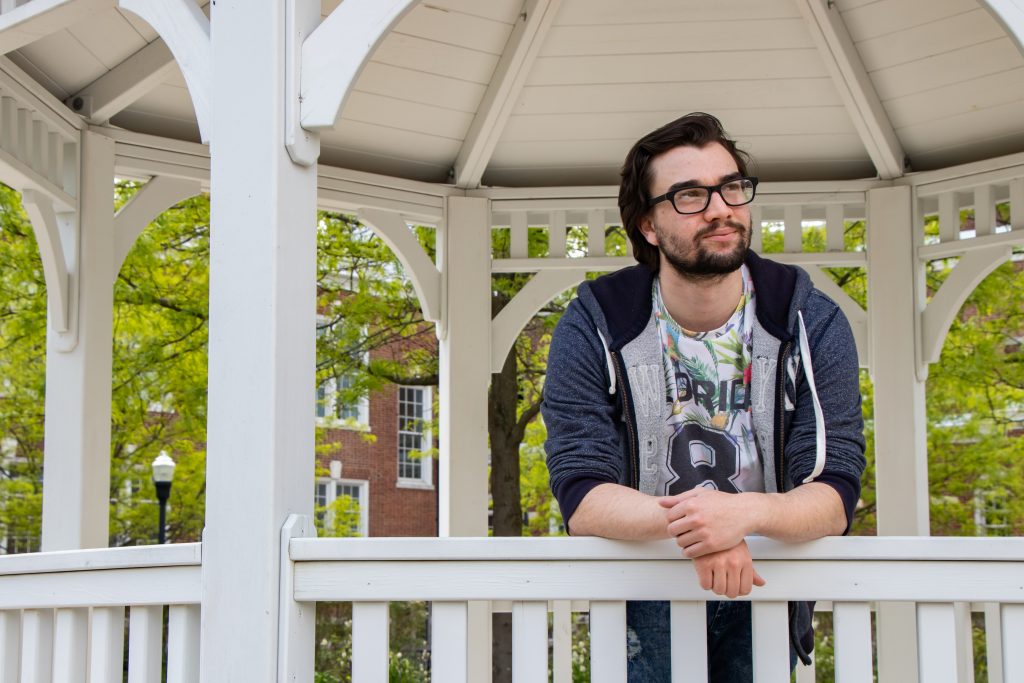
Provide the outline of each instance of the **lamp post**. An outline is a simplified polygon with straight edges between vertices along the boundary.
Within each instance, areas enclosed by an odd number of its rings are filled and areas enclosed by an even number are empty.
[[[152,463],[152,474],[159,504],[159,518],[158,543],[162,545],[166,543],[166,507],[169,497],[176,464],[166,451],[161,451]]]

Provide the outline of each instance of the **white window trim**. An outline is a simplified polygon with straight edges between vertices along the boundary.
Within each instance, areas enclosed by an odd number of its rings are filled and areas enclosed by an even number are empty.
[[[415,478],[398,476],[396,484],[397,488],[434,489],[433,476],[433,458],[427,454],[420,458],[420,477]],[[433,445],[431,428],[433,392],[431,386],[408,386],[402,385],[398,388],[419,389],[423,391],[423,413],[422,422],[424,426],[422,434],[422,442],[425,446],[424,451],[430,451]],[[401,464],[398,460],[399,455],[396,451],[396,463]]]
[[[369,537],[369,485],[367,480],[362,480],[339,478],[321,477],[316,479],[317,484],[328,484],[325,506],[329,506],[338,497],[340,486],[351,486],[359,488],[359,511],[360,515],[359,536],[364,537]],[[330,525],[332,521],[329,509],[325,515],[325,525]]]
[[[369,420],[369,395],[361,396],[357,405],[358,417],[342,419],[337,417],[338,399],[338,390],[337,385],[338,377],[330,377],[316,386],[315,391],[319,391],[321,386],[325,387],[324,416],[315,415],[316,425],[323,427],[367,432],[371,431]],[[325,317],[317,315],[317,322],[318,327],[325,324]],[[364,361],[368,361],[368,353],[364,356]]]

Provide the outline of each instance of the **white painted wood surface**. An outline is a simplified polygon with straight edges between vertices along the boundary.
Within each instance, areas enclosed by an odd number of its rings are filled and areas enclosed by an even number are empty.
[[[755,683],[774,683],[788,680],[790,671],[789,656],[789,637],[788,606],[786,602],[768,602],[754,601],[751,606],[753,645],[753,676]]]
[[[121,607],[97,607],[90,611],[89,642],[89,658],[88,679],[90,683],[121,683],[124,679],[124,657],[125,609]]]
[[[970,602],[955,602],[953,605],[955,625],[956,661],[957,666],[956,679],[958,683],[974,683],[974,675],[975,671],[972,614],[972,607]]]
[[[1024,639],[1024,605],[1018,604],[1004,604],[1001,608],[1002,613],[1001,622],[1002,647],[1003,663],[1002,670],[1003,680],[1007,683],[1024,679],[1024,648],[1020,647]]]
[[[870,607],[867,603],[836,602],[833,606],[833,619],[836,683],[871,683],[873,676],[872,634]]]
[[[918,667],[921,680],[938,683],[956,683],[958,677],[956,631],[953,605],[949,603],[923,603],[917,605],[918,627],[918,652],[919,660]]]
[[[707,610],[705,601],[693,601],[683,602],[677,601],[670,604],[670,628],[672,647],[671,661],[672,683],[681,683],[703,681],[707,679]]]
[[[18,683],[20,665],[22,620],[20,611],[12,610],[0,610],[0,683]]]
[[[163,607],[158,605],[133,605],[129,612],[129,640],[128,683],[160,683],[161,677],[163,618]]]
[[[571,601],[561,600],[553,600],[552,605],[552,673],[553,683],[572,683],[572,606]]]
[[[989,683],[1004,683],[1003,668],[1003,654],[1002,621],[1001,609],[999,603],[984,603],[985,645]]]
[[[22,612],[21,663],[20,683],[50,683],[53,671],[52,665],[53,661],[54,611],[47,609],[29,609]]]
[[[314,651],[316,605],[294,601],[294,564],[286,551],[292,538],[316,538],[316,530],[312,517],[292,514],[288,517],[281,530],[280,581],[279,596],[281,613],[279,617],[277,666],[279,682],[290,683],[311,680],[314,675]]]
[[[387,602],[355,602],[352,607],[352,663],[353,679],[370,683],[387,683],[389,667],[389,618]]]
[[[362,210],[357,214],[359,220],[372,229],[385,242],[402,264],[406,275],[413,284],[425,320],[441,322],[441,276],[436,266],[427,255],[405,220],[399,214],[370,208]]]
[[[512,607],[513,633],[512,673],[513,683],[529,683],[548,679],[548,610],[546,602],[534,602],[515,602]]]
[[[200,675],[200,605],[190,605],[170,605],[168,612],[167,662],[167,683],[198,683]],[[217,656],[224,656],[217,652]]]
[[[468,631],[467,626],[467,606],[465,602],[434,602],[431,607],[431,679],[439,681],[449,681],[453,683],[465,683],[469,682],[467,662],[468,657],[467,648]]]
[[[78,683],[86,672],[89,632],[88,608],[74,608],[72,609],[57,609],[55,615],[53,651],[53,683]]]
[[[596,683],[620,683],[626,679],[627,670],[626,609],[625,602],[602,601],[591,601],[590,612],[590,660],[591,682]]]
[[[110,275],[112,280],[116,279],[117,273],[138,237],[159,215],[176,204],[200,193],[202,187],[196,180],[157,176],[146,183],[114,216],[114,227],[115,252],[112,264],[114,272]]]

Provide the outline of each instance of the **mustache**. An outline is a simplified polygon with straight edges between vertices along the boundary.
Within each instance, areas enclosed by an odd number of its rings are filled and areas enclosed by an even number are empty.
[[[698,239],[704,237],[715,232],[723,227],[727,227],[736,230],[742,235],[748,231],[748,227],[740,222],[734,220],[726,219],[724,220],[717,220],[697,232],[693,238]]]

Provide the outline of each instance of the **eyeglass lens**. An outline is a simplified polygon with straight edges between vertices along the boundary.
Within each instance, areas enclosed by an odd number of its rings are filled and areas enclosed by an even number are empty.
[[[705,186],[679,189],[672,197],[672,202],[678,212],[685,213],[695,213],[703,211],[710,202],[710,191]],[[739,206],[749,203],[754,198],[754,184],[748,179],[742,178],[720,185],[718,189],[725,203],[731,206]]]

